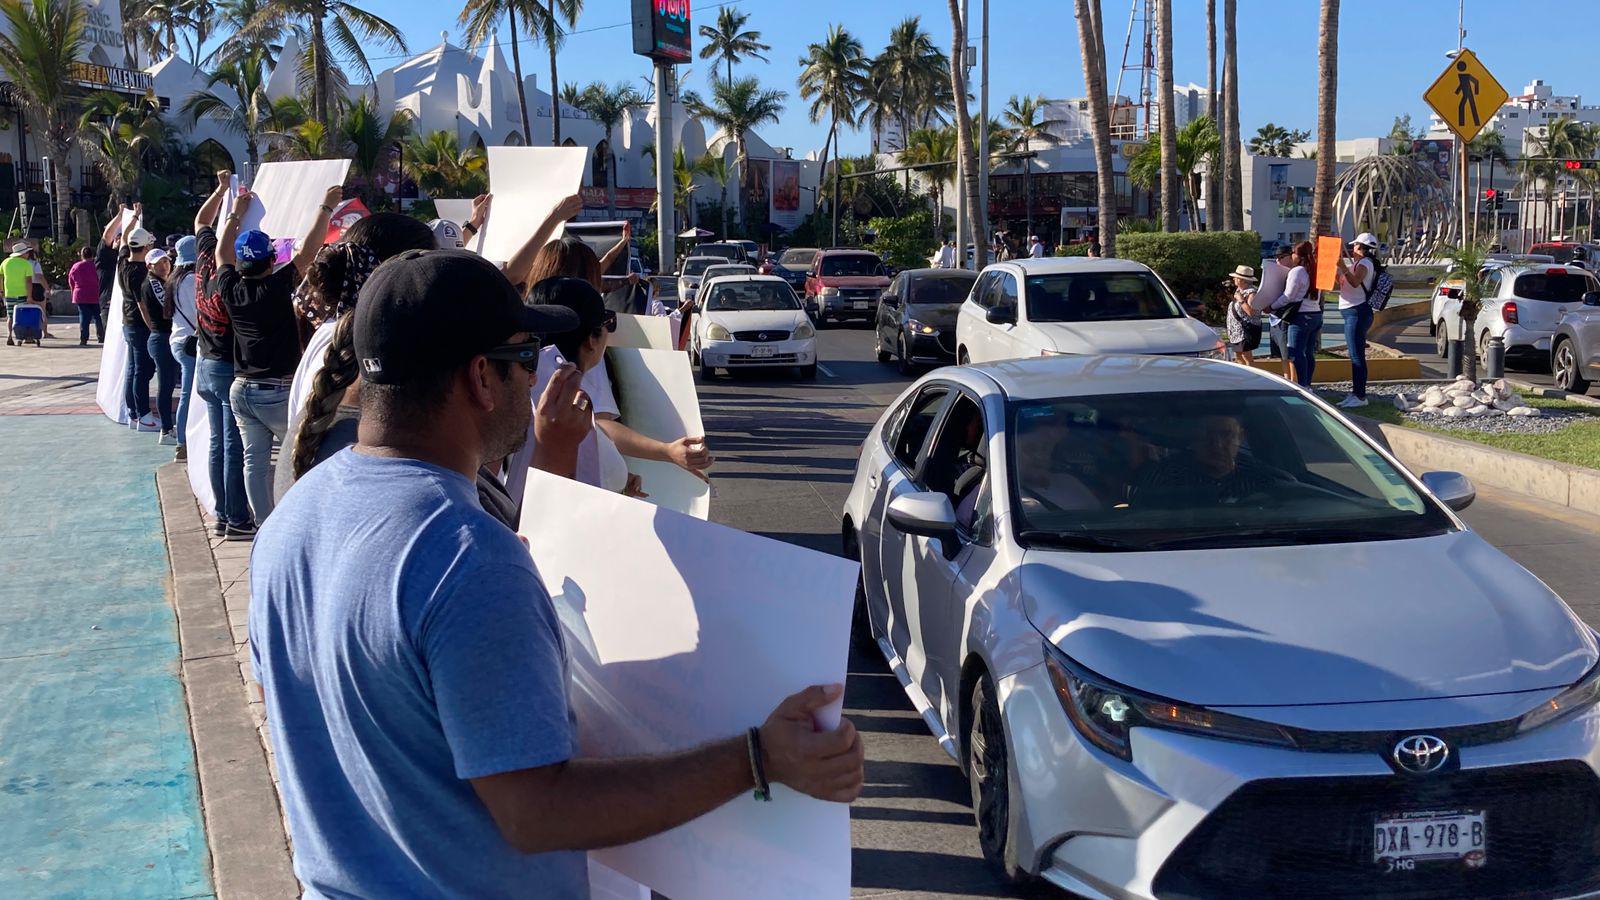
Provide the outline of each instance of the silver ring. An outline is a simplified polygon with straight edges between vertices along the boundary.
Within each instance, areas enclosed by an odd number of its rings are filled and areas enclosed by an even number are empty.
[[[590,404],[588,398],[581,396],[577,396],[574,401],[574,406],[581,410],[580,411],[589,409]]]

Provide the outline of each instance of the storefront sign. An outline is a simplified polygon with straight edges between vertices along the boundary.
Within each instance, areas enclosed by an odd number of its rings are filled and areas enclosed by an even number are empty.
[[[145,72],[105,66],[81,61],[72,63],[70,71],[72,81],[83,86],[98,89],[107,89],[127,93],[147,94],[153,90],[153,76]]]
[[[615,192],[616,196],[616,208],[621,209],[649,209],[654,202],[656,193],[654,188],[617,188]],[[580,189],[584,207],[594,209],[605,209],[608,205],[607,189],[603,187],[584,186]]]
[[[664,63],[687,63],[691,58],[690,0],[632,0],[634,52]]]
[[[773,225],[792,231],[800,225],[802,220],[800,197],[800,162],[792,160],[772,160],[769,186],[770,206],[769,220]]]

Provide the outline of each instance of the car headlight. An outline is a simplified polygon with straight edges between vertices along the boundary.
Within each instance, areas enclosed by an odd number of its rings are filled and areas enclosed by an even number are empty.
[[[910,331],[915,334],[930,335],[937,333],[937,329],[931,326],[914,319],[908,319],[906,324]]]
[[[1049,643],[1044,643],[1044,657],[1051,681],[1064,710],[1078,732],[1095,746],[1124,760],[1132,760],[1129,732],[1135,727],[1152,727],[1228,740],[1293,747],[1293,739],[1279,726],[1187,705],[1139,693],[1103,679],[1077,665]]]
[[[1517,732],[1521,734],[1549,724],[1574,714],[1593,705],[1600,700],[1600,665],[1597,665],[1575,684],[1553,698],[1526,714],[1518,721]]]
[[[1196,353],[1195,357],[1206,359],[1226,359],[1225,344],[1219,341],[1212,349]]]
[[[729,341],[732,339],[728,330],[724,326],[714,323],[709,326],[707,333],[708,339],[712,341]]]
[[[1072,355],[1066,352],[1047,348],[1039,350],[1039,356],[1045,357]]]
[[[793,331],[790,339],[799,340],[809,339],[815,336],[815,329],[807,322],[802,322]]]
[[[834,287],[824,287],[819,290],[818,294],[821,296],[838,296],[840,292],[838,288]]]

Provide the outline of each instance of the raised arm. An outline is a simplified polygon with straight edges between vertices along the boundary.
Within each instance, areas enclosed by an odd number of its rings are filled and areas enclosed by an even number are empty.
[[[255,196],[246,190],[236,199],[233,212],[226,220],[219,236],[216,251],[216,259],[219,267],[237,265],[235,245],[241,226],[242,218],[253,202]]]
[[[582,195],[574,194],[560,202],[545,221],[535,230],[528,241],[517,250],[506,264],[504,271],[508,279],[524,293],[532,286],[526,283],[531,274],[534,261],[538,253],[550,239],[560,225],[582,211]]]
[[[226,169],[217,173],[217,186],[204,202],[195,217],[193,225],[193,233],[198,234],[203,227],[214,224],[221,207],[222,203],[231,184],[232,173]]]
[[[600,272],[607,273],[611,268],[618,256],[625,252],[630,245],[632,233],[631,223],[624,221],[622,237],[600,260]]]
[[[670,462],[706,481],[704,471],[713,464],[714,459],[706,448],[703,436],[687,436],[671,442],[663,442],[644,435],[623,424],[620,420],[603,415],[595,415],[595,425],[611,439],[621,454],[639,459]]]
[[[327,189],[323,202],[319,208],[318,213],[309,233],[304,237],[301,248],[293,257],[292,262],[298,272],[303,273],[308,270],[324,243],[332,211],[343,199],[342,186],[335,185]]]
[[[119,204],[118,211],[108,223],[102,233],[101,243],[108,246],[116,246],[114,242],[120,238],[122,230],[122,218],[127,209],[126,204]]]

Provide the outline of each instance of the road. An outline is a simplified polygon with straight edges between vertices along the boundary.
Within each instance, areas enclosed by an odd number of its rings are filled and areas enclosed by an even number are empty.
[[[1440,378],[1447,376],[1448,363],[1436,354],[1435,338],[1429,334],[1426,315],[1401,321],[1374,329],[1372,340],[1403,352],[1418,359],[1422,365],[1425,377]],[[1554,381],[1547,363],[1536,367],[1523,364],[1507,368],[1507,376],[1516,380],[1542,387],[1555,388]],[[1600,397],[1600,384],[1590,386],[1589,396]],[[1480,361],[1480,372],[1484,363]]]
[[[816,382],[797,382],[789,374],[715,379],[700,385],[700,402],[715,462],[712,516],[714,521],[830,553],[840,553],[839,516],[852,479],[861,441],[883,410],[911,380],[874,361],[870,331],[860,326],[835,326],[820,333],[821,370]],[[1009,888],[982,860],[970,811],[966,778],[933,740],[880,659],[852,654],[845,710],[865,736],[868,750],[867,789],[851,810],[855,896],[892,897],[1063,897],[1051,888],[1020,894]],[[1480,500],[1465,516],[1474,527],[1565,596],[1589,623],[1600,624],[1600,600],[1591,587],[1600,581],[1600,519],[1491,490],[1480,490]]]

